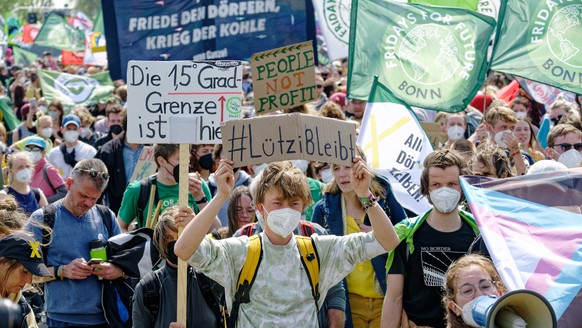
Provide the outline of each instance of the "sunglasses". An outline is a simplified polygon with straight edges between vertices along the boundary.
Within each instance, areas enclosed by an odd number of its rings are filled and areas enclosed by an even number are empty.
[[[29,152],[41,152],[42,150],[42,149],[35,147],[25,147],[25,150]]]
[[[558,115],[558,116],[554,118],[550,118],[551,122],[555,125],[559,123],[558,122],[562,119],[563,115]]]
[[[569,150],[573,148],[578,151],[582,151],[582,143],[571,144],[567,143],[560,143],[562,144],[557,144],[553,146],[560,146],[562,150],[564,152]]]
[[[320,89],[318,88],[323,88],[323,85],[316,85],[317,88]]]
[[[91,179],[94,179],[99,178],[103,180],[108,180],[109,178],[109,176],[107,172],[99,172],[95,170],[76,169],[74,169],[88,175]]]

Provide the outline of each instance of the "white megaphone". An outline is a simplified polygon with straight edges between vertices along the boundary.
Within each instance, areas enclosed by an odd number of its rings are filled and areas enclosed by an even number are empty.
[[[540,294],[529,290],[516,290],[507,293],[498,298],[493,296],[481,296],[466,304],[463,308],[462,319],[469,325],[475,327],[498,328],[557,328],[557,322],[555,314],[549,302]]]

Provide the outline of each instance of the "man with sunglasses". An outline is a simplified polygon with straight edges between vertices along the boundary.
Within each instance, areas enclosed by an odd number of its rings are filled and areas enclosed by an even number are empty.
[[[316,76],[316,87],[315,92],[316,90],[315,100],[310,104],[318,111],[328,100],[327,95],[323,92],[324,88],[324,81],[322,77],[320,76]]]
[[[576,167],[580,167],[582,163],[582,131],[569,124],[560,124],[553,127],[548,134],[547,141],[546,154],[552,159],[562,163],[570,168]]]
[[[44,240],[42,224],[48,220],[44,211],[53,206],[54,214],[49,246],[46,253],[45,262],[55,279],[45,284],[45,298],[49,327],[109,327],[105,319],[101,299],[103,281],[126,277],[125,273],[117,266],[108,262],[90,265],[87,261],[91,260],[89,243],[99,239],[104,243],[111,237],[122,232],[113,213],[107,209],[103,210],[95,206],[109,180],[106,166],[99,159],[87,159],[77,163],[73,169],[70,177],[65,178],[67,193],[63,199],[33,213],[26,228],[34,233],[36,240]]]

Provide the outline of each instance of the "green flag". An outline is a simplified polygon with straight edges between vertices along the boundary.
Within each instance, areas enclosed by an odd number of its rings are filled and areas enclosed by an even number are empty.
[[[11,102],[9,98],[5,96],[0,96],[0,111],[1,119],[4,123],[8,131],[9,130],[14,130],[18,126],[20,122],[16,117],[15,113],[11,105]]]
[[[14,63],[26,67],[33,63],[38,57],[38,55],[34,53],[20,48],[15,46],[15,47],[11,48],[13,49]]]
[[[582,94],[582,45],[580,41],[582,32],[582,4],[579,0],[575,3],[558,1],[536,1],[508,0],[506,6],[504,17],[500,18],[501,24],[498,41],[495,46],[492,59],[491,69],[516,75],[578,94]]]
[[[386,0],[353,0],[352,5],[348,81],[348,98],[366,100],[370,92],[374,75],[398,97],[411,106],[450,112],[457,112],[463,110],[477,92],[484,80],[486,71],[486,53],[495,25],[494,19],[465,9],[399,3]]]
[[[98,15],[95,21],[93,29],[94,32],[100,32],[101,34],[105,34],[104,27],[103,16],[103,12],[101,7],[99,10],[99,11]]]
[[[469,9],[475,11],[478,9],[479,1],[477,0],[410,0],[407,2],[414,4],[422,4],[438,6],[447,7],[452,7]]]
[[[101,73],[88,76],[82,76],[43,70],[39,70],[39,74],[41,86],[44,95],[47,99],[47,103],[57,99],[62,102],[67,112],[71,110],[75,105],[94,106],[99,100],[110,98],[114,89],[114,86],[108,72]]]
[[[85,49],[84,42],[85,38],[82,31],[73,27],[69,24],[66,21],[62,16],[55,14],[50,14],[46,19],[39,32],[34,42],[35,46],[36,45],[71,51],[84,51]]]

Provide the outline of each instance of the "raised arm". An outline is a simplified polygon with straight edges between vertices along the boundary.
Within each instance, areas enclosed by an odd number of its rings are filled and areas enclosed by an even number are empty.
[[[376,205],[368,207],[367,212],[369,218],[372,225],[374,235],[380,244],[388,251],[393,249],[400,243],[399,239],[389,218],[380,206],[376,202]],[[369,198],[371,194],[370,187],[372,172],[363,161],[360,157],[355,157],[350,176],[353,188],[359,198]]]
[[[227,200],[234,186],[234,177],[232,165],[232,161],[222,159],[215,174],[217,189],[216,195],[212,199],[185,228],[181,235],[176,243],[174,251],[182,260],[187,261],[197,249],[213,223],[221,207]],[[187,212],[188,208],[180,208],[180,215],[194,215],[192,211]]]

